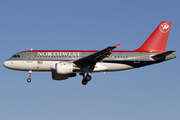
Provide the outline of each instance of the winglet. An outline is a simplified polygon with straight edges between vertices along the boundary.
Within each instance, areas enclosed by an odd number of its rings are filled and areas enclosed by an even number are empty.
[[[119,48],[120,43],[114,46],[117,48],[118,50]]]

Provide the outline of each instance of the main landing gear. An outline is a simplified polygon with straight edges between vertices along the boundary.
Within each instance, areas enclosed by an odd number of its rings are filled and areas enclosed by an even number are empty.
[[[86,73],[81,73],[79,74],[83,76],[82,84],[85,85],[90,81],[92,77],[87,73],[86,77],[85,74]]]
[[[29,70],[29,78],[27,80],[28,83],[32,82],[31,81],[31,76],[32,72],[33,71]]]

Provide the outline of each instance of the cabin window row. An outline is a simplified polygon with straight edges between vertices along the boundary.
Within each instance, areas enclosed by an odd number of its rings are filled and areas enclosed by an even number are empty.
[[[110,57],[106,57],[109,58],[128,58],[128,56],[108,56]]]
[[[37,57],[47,57],[45,58],[50,57],[61,57],[59,58],[63,57],[68,58],[66,57],[72,58],[70,57],[79,58],[83,58],[85,56],[34,56]],[[110,57],[106,57],[109,58],[128,58],[128,56],[108,56]]]
[[[34,56],[37,57],[47,57],[45,58],[50,57],[75,57],[73,58],[77,57],[81,58],[85,56]]]

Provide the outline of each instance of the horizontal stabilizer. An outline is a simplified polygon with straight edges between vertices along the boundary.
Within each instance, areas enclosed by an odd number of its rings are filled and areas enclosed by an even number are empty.
[[[155,59],[156,58],[164,57],[169,55],[173,53],[174,51],[175,53],[175,50],[171,50],[166,52],[158,54],[157,54],[151,57]]]

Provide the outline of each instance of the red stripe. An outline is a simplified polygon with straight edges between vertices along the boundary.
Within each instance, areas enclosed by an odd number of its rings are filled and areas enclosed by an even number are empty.
[[[98,50],[31,50],[33,51],[29,50],[27,51],[21,51],[24,52],[98,52]],[[113,53],[120,52],[142,52],[140,51],[111,51],[112,53],[115,52]]]

